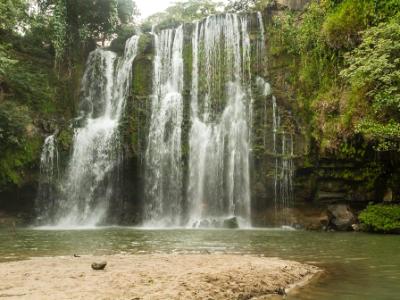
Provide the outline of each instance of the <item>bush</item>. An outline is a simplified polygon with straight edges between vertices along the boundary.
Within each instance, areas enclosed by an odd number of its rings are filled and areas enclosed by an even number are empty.
[[[323,25],[323,33],[329,46],[336,49],[350,49],[357,45],[360,40],[360,32],[365,29],[369,22],[370,17],[373,13],[374,5],[372,1],[346,0],[340,4],[336,10],[327,17]]]
[[[362,211],[359,217],[360,222],[367,231],[375,232],[394,233],[400,233],[400,205],[390,205],[379,204],[375,205],[369,205],[366,209]]]
[[[339,74],[344,78],[349,81],[353,89],[365,95],[363,98],[369,102],[371,108],[369,118],[364,119],[357,127],[357,131],[376,144],[376,149],[380,151],[395,150],[398,148],[400,137],[400,64],[399,58],[400,48],[400,27],[399,23],[393,20],[368,29],[363,33],[363,41],[357,48],[345,55],[347,67]]]
[[[4,152],[6,148],[18,147],[22,147],[25,142],[26,129],[31,121],[30,117],[28,113],[28,108],[24,106],[19,106],[12,102],[4,102],[0,104],[0,152]]]

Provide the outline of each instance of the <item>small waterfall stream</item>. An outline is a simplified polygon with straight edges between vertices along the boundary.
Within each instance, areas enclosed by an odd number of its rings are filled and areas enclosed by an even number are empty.
[[[288,224],[288,215],[287,209],[293,207],[294,203],[294,199],[293,195],[294,189],[293,185],[294,167],[294,144],[293,135],[285,131],[281,123],[281,118],[276,98],[273,94],[270,84],[260,77],[257,77],[256,84],[260,94],[266,99],[265,104],[265,111],[269,110],[266,106],[270,106],[272,113],[272,125],[271,129],[272,133],[272,154],[274,162],[273,181],[273,194],[275,214],[275,224]],[[268,140],[267,140],[270,135],[266,132],[263,137],[263,144],[265,149],[267,149]],[[267,125],[267,114],[265,113],[264,125]]]
[[[59,161],[59,155],[55,133],[47,137],[44,142],[41,155],[40,162],[40,174],[38,190],[35,202],[36,214],[41,217],[39,221],[44,220],[49,220],[51,216],[51,212],[55,205],[54,201],[57,196],[56,187],[60,176]]]

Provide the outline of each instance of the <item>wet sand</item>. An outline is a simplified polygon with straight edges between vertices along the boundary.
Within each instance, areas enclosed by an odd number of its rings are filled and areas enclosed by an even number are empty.
[[[295,286],[306,284],[320,270],[313,266],[278,259],[243,255],[205,254],[188,255],[162,254],[152,255],[129,255],[66,257],[33,258],[25,261],[0,263],[0,299],[146,299],[156,300],[160,299],[263,299],[268,298],[272,295],[279,295]],[[91,269],[92,262],[108,261],[107,267],[102,271],[95,271]]]

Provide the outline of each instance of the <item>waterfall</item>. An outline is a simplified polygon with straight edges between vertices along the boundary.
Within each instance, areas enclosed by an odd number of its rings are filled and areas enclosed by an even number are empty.
[[[193,56],[192,79],[191,116],[192,124],[189,135],[189,175],[188,198],[189,226],[199,226],[203,220],[235,216],[239,218],[243,224],[250,225],[250,174],[249,167],[251,108],[252,100],[250,82],[250,41],[247,29],[247,18],[232,14],[211,16],[202,21],[195,24],[192,40]]]
[[[294,165],[293,159],[294,155],[294,146],[293,135],[285,131],[281,123],[281,117],[280,115],[276,97],[273,96],[270,84],[260,77],[257,77],[256,82],[259,94],[265,99],[264,126],[266,129],[268,105],[272,112],[272,120],[271,124],[272,132],[272,157],[274,165],[273,180],[273,194],[275,214],[275,223],[282,224],[287,224],[289,220],[288,219],[287,209],[294,206],[293,187]],[[264,148],[267,149],[267,138],[271,135],[267,132],[263,135]]]
[[[73,140],[73,148],[66,172],[61,184],[61,193],[55,213],[55,224],[59,226],[92,226],[105,222],[111,202],[117,205],[113,199],[117,198],[118,177],[118,167],[121,161],[120,140],[118,128],[130,87],[132,64],[137,52],[138,36],[134,36],[127,41],[123,58],[117,59],[116,53],[99,49],[92,52],[89,56],[82,81],[80,115],[75,122],[81,125],[75,129]]]
[[[275,217],[277,223],[285,224],[288,222],[287,217],[287,209],[293,206],[293,187],[294,165],[293,161],[294,153],[294,148],[293,135],[286,133],[281,124],[281,118],[279,114],[277,102],[275,96],[272,96],[273,126],[273,151],[275,163],[274,178],[274,195]]]
[[[274,196],[281,201],[277,201],[277,209],[279,213],[276,217],[278,222],[282,224],[287,225],[289,221],[288,218],[288,213],[287,209],[293,207],[293,186],[294,166],[293,159],[294,153],[294,149],[293,136],[282,131],[281,140],[280,167],[281,168],[275,171],[279,173],[279,192]]]
[[[263,18],[261,12],[257,12],[257,19],[259,24],[260,32],[259,38],[257,40],[256,54],[257,62],[257,66],[260,70],[260,68],[264,68],[265,66],[264,62],[266,58],[266,53],[265,49],[266,43],[265,32]]]
[[[51,217],[49,214],[53,208],[55,199],[57,195],[56,192],[56,186],[58,182],[60,173],[59,170],[59,154],[57,146],[56,135],[49,135],[45,140],[42,149],[40,161],[40,174],[38,191],[37,196],[35,202],[36,214],[38,217],[38,221],[41,222],[41,220],[47,220]]]
[[[182,95],[183,85],[183,59],[182,55],[183,43],[183,25],[175,29],[164,30],[159,33],[154,33],[155,47],[156,54],[154,59],[153,82],[152,109],[146,156],[145,188],[146,194],[146,201],[144,211],[145,226],[181,226],[183,192],[182,155],[181,137],[183,117],[183,99]]]

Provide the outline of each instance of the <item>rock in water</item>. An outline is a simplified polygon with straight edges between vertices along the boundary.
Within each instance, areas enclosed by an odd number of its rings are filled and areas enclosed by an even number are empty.
[[[106,268],[107,262],[102,262],[98,263],[94,262],[91,266],[93,270],[104,270],[105,266]]]
[[[329,214],[331,218],[330,222],[330,226],[334,229],[341,231],[345,231],[352,230],[352,225],[355,223],[356,219],[349,206],[345,204],[334,204],[328,206],[328,214]]]
[[[239,228],[239,226],[238,221],[236,217],[234,217],[224,220],[223,225],[224,228],[234,229]]]

